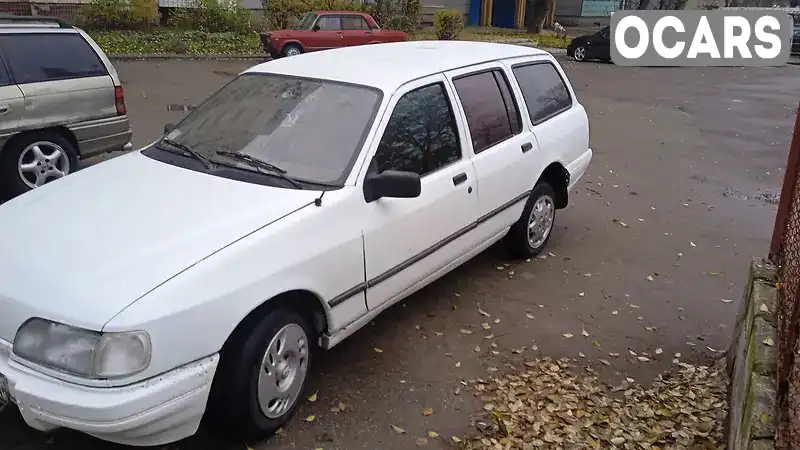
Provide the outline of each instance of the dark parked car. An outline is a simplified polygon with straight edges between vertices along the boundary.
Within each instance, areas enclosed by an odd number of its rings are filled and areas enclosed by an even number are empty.
[[[579,36],[572,39],[567,48],[567,55],[574,58],[576,61],[595,60],[599,60],[610,61],[610,27],[604,27],[595,34]]]

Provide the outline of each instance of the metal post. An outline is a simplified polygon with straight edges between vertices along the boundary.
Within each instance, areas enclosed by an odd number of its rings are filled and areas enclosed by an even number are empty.
[[[793,136],[789,151],[780,198],[773,231],[769,254],[769,259],[776,263],[780,263],[779,259],[781,251],[783,238],[788,218],[794,190],[798,180],[798,167],[800,164],[800,103],[797,112]]]

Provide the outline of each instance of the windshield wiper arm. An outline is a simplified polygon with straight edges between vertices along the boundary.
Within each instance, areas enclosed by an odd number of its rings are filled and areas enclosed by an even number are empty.
[[[265,169],[281,178],[291,184],[298,189],[303,189],[302,185],[297,181],[286,175],[287,171],[275,165],[248,154],[222,150],[218,150],[216,154],[229,157],[243,162],[257,169]]]
[[[201,162],[207,169],[211,169],[213,165],[210,160],[196,151],[189,147],[183,144],[177,142],[166,138],[161,141],[169,145],[185,152]]]

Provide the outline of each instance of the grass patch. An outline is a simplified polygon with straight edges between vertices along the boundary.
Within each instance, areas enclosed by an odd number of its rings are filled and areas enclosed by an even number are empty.
[[[264,54],[258,36],[254,33],[243,35],[230,32],[215,33],[167,29],[157,29],[149,31],[88,31],[90,35],[107,54],[175,54],[198,55],[226,54],[235,55]]]
[[[549,33],[529,33],[524,30],[495,28],[487,27],[466,27],[459,33],[458,40],[486,42],[502,42],[515,43],[524,41],[531,42],[536,42],[536,46],[550,48],[566,48],[571,38],[560,39]],[[413,40],[435,40],[437,39],[433,29],[424,29],[416,31],[410,38]]]

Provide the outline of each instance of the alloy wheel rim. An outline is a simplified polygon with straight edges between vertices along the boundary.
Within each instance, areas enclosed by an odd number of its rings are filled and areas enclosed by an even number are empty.
[[[584,60],[586,52],[585,48],[581,46],[576,49],[574,55],[575,60],[580,61]]]
[[[553,199],[547,195],[542,195],[535,202],[530,214],[528,224],[528,242],[532,249],[536,249],[542,246],[551,232],[553,226],[555,209]]]
[[[304,329],[299,324],[291,323],[280,329],[271,340],[262,359],[257,384],[257,398],[259,406],[266,417],[273,419],[279,418],[288,412],[296,402],[301,393],[307,372],[309,354],[308,338]]]
[[[32,189],[39,187],[51,181],[68,175],[70,171],[70,161],[64,148],[57,144],[47,141],[37,141],[24,148],[19,157],[18,162],[18,173],[20,177],[27,186]]]

